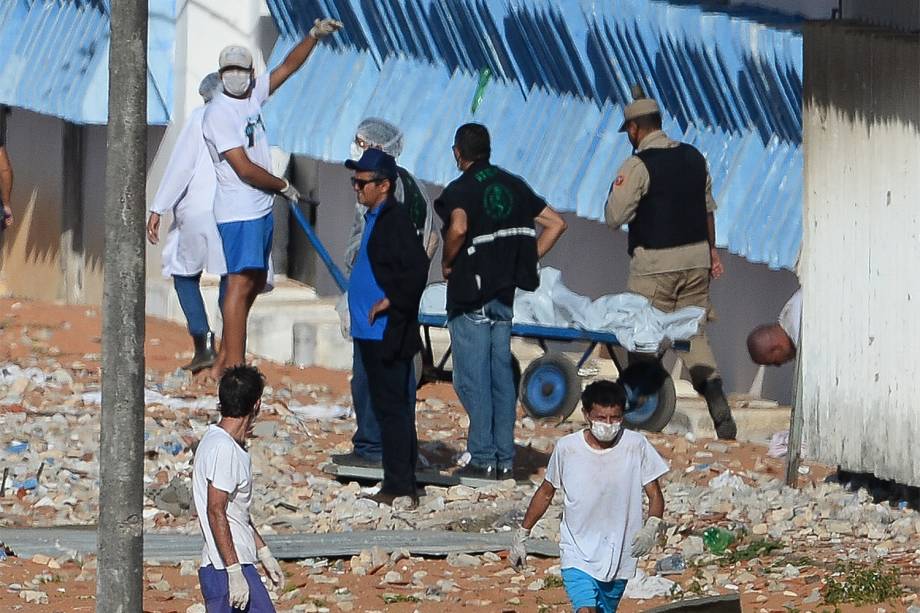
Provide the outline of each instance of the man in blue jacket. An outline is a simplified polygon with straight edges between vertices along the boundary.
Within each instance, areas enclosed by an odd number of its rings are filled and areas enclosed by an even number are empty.
[[[409,496],[417,503],[415,472],[417,457],[417,437],[409,390],[412,358],[421,347],[418,322],[419,303],[427,280],[428,260],[406,208],[399,205],[394,196],[398,168],[393,157],[377,149],[367,149],[358,161],[348,160],[344,165],[355,173],[351,180],[358,202],[367,207],[365,226],[350,278],[348,297],[352,335],[368,378],[373,411],[380,426],[384,477],[379,493],[371,497],[377,503],[391,505],[396,497]]]

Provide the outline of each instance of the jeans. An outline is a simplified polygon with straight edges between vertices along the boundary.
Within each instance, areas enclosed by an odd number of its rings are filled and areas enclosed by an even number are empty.
[[[412,360],[384,360],[381,341],[355,339],[369,384],[371,405],[380,429],[382,448],[383,479],[380,492],[399,496],[416,494],[415,470],[418,456],[414,409],[409,407],[408,385],[412,369]]]
[[[514,435],[517,396],[512,367],[512,355],[510,345],[513,308],[493,299],[477,311],[451,315],[448,324],[450,334],[453,360],[453,385],[470,419],[467,447],[473,465],[480,467],[512,468],[515,450]]]
[[[382,457],[382,447],[380,427],[373,410],[367,374],[360,356],[357,341],[353,345],[353,367],[351,385],[351,389],[357,426],[357,430],[352,438],[354,453],[370,460],[380,461]],[[416,393],[417,393],[414,365],[410,363],[409,390],[409,408],[411,412],[413,423],[415,418]]]
[[[200,568],[198,572],[199,582],[207,613],[232,613],[236,612],[251,613],[275,613],[275,609],[267,591],[261,580],[258,570],[252,564],[246,564],[241,567],[250,589],[250,600],[244,609],[232,608],[229,603],[229,583],[227,571],[222,569],[218,570],[211,565]]]
[[[200,289],[201,272],[199,274],[191,276],[173,275],[174,287],[182,310],[187,321],[188,332],[192,337],[205,335],[210,329],[206,310]],[[222,276],[220,282],[218,305],[222,310],[223,300],[226,284],[226,276]]]

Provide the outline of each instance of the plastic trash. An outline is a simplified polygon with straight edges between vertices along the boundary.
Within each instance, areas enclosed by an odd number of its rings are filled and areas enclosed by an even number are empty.
[[[685,560],[681,554],[674,554],[661,559],[656,563],[655,570],[658,575],[680,574],[687,569]]]
[[[184,447],[181,443],[173,441],[161,445],[160,448],[175,456],[181,453]]]
[[[35,490],[38,486],[38,482],[36,478],[30,478],[23,481],[14,483],[12,486],[14,490],[24,489],[22,490]]]
[[[7,447],[6,451],[9,453],[13,453],[17,454],[26,452],[29,448],[29,444],[26,442],[21,442],[15,441]]]
[[[702,538],[705,546],[711,553],[718,555],[724,553],[727,547],[733,543],[735,539],[735,535],[730,531],[723,528],[711,527],[704,531]]]

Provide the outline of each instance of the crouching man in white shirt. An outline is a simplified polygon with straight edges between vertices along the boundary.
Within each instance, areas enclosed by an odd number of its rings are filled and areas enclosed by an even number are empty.
[[[544,515],[558,489],[564,494],[560,544],[562,576],[566,591],[577,613],[605,612],[611,613],[617,610],[628,580],[634,577],[638,558],[647,554],[655,544],[664,510],[664,501],[658,479],[668,471],[668,466],[643,434],[622,428],[626,394],[619,384],[609,381],[598,381],[585,388],[582,397],[583,410],[591,428],[565,436],[559,440],[550,458],[544,481],[533,496],[520,528],[516,529],[509,557],[512,565],[522,567],[526,561],[525,539],[536,522]],[[643,489],[649,500],[649,517],[643,526]]]
[[[230,613],[237,610],[252,613],[274,613],[275,609],[255,565],[260,561],[268,576],[280,591],[284,586],[284,573],[252,523],[250,515],[253,488],[251,459],[245,445],[260,410],[264,378],[255,367],[237,366],[227,370],[221,378],[219,386],[219,407],[221,418],[217,425],[211,425],[195,452],[193,476],[193,495],[200,526],[205,540],[198,577],[208,613]]]

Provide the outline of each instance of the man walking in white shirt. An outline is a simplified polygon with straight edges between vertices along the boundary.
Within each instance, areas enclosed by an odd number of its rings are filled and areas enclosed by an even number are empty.
[[[164,242],[162,257],[162,272],[165,277],[171,277],[194,344],[195,353],[191,361],[182,368],[194,374],[212,365],[216,357],[213,335],[200,289],[200,281],[203,270],[222,276],[227,273],[222,245],[215,221],[213,206],[216,183],[215,172],[202,133],[202,122],[206,106],[201,106],[191,112],[177,139],[173,152],[150,208],[150,214],[147,224],[147,239],[153,245],[158,244],[161,217],[171,210],[173,219]],[[206,105],[222,90],[219,74],[210,73],[202,81],[198,90]]]
[[[227,264],[228,280],[223,311],[223,332],[220,350],[211,372],[218,377],[225,367],[244,363],[245,358],[246,325],[250,309],[266,282],[272,244],[273,222],[272,216],[273,194],[281,194],[289,200],[297,200],[300,193],[284,179],[271,174],[270,150],[261,113],[262,107],[272,93],[303,65],[319,40],[340,29],[343,24],[331,19],[317,19],[309,33],[274,70],[255,79],[252,54],[244,46],[229,46],[220,51],[219,71],[224,91],[207,108],[204,118],[204,133],[217,174],[217,187],[214,210]]]
[[[563,437],[558,441],[549,461],[544,481],[533,496],[521,525],[515,532],[508,560],[516,567],[526,562],[525,540],[533,526],[545,514],[557,489],[563,492],[563,515],[560,531],[561,568],[564,586],[576,613],[616,612],[628,580],[635,576],[638,558],[648,554],[655,543],[664,509],[664,500],[658,481],[668,470],[668,466],[643,434],[622,427],[626,395],[620,384],[609,381],[597,381],[586,387],[582,397],[583,412],[590,423],[589,428]],[[649,501],[648,518],[643,526],[643,490]]]
[[[260,410],[264,379],[257,369],[247,366],[238,366],[226,370],[219,383],[219,407],[221,418],[218,424],[210,426],[195,452],[193,474],[193,495],[200,526],[205,542],[199,574],[199,580],[208,613],[230,613],[235,610],[250,613],[274,613],[274,608],[255,566],[260,561],[271,580],[281,591],[284,586],[284,573],[252,523],[250,513],[253,489],[251,459],[245,445]]]

